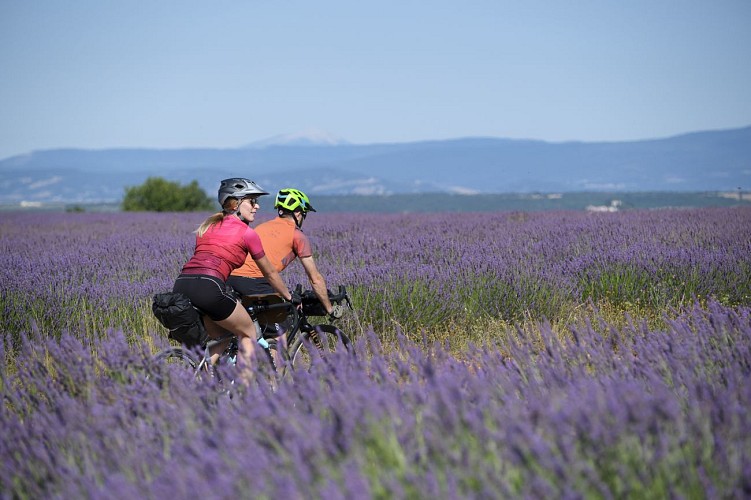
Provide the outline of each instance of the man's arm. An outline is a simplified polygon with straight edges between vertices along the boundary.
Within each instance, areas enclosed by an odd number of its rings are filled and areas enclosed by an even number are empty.
[[[307,275],[314,292],[323,305],[327,313],[330,314],[332,310],[332,305],[328,297],[327,285],[324,278],[318,270],[312,255],[307,257],[301,257],[300,261]]]

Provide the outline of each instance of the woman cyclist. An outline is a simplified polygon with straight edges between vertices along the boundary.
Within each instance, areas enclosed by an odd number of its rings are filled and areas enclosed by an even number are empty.
[[[240,361],[250,369],[256,341],[256,329],[249,315],[226,282],[232,270],[242,265],[248,255],[253,259],[275,291],[287,300],[291,300],[292,296],[274,267],[266,256],[259,235],[248,225],[254,220],[258,205],[257,197],[269,194],[252,181],[244,178],[229,178],[221,181],[218,198],[222,211],[209,217],[198,227],[194,254],[184,266],[174,285],[173,290],[188,296],[192,303],[205,313],[204,322],[209,338],[222,338],[227,330],[237,336],[240,349]],[[212,355],[218,354],[226,347],[223,343],[214,348]]]

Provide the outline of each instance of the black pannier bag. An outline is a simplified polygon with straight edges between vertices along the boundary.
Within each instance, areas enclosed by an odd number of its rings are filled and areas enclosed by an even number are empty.
[[[188,347],[192,347],[205,344],[208,336],[199,313],[193,306],[188,297],[181,293],[167,292],[156,294],[153,298],[152,311],[161,324],[169,330],[169,337],[178,341]]]

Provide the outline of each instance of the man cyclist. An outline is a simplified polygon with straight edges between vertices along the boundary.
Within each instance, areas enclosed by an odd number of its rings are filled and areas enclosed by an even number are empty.
[[[330,317],[340,318],[344,309],[338,305],[332,305],[329,299],[325,280],[317,268],[313,255],[313,250],[309,239],[301,230],[308,213],[315,211],[307,195],[298,189],[286,188],[280,190],[277,194],[274,206],[277,210],[278,217],[258,225],[255,230],[261,238],[266,256],[279,273],[298,257],[304,269],[314,292]],[[275,293],[275,291],[255,261],[247,257],[243,265],[232,271],[227,283],[242,295],[259,295]]]

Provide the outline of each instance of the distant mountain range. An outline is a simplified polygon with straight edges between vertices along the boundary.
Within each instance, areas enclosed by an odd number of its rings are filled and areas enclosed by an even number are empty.
[[[79,202],[116,201],[122,198],[125,187],[141,184],[150,175],[184,183],[195,179],[212,196],[222,178],[237,176],[249,177],[271,192],[289,186],[298,187],[311,194],[398,194],[440,192],[456,194],[607,191],[614,192],[658,191],[730,191],[751,188],[751,126],[737,129],[697,132],[668,138],[625,142],[551,142],[494,138],[473,138],[405,143],[357,145],[324,134],[279,137],[235,149],[109,149],[99,150],[61,149],[37,151],[0,160],[0,204],[46,201]]]

